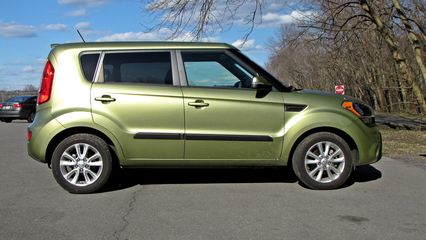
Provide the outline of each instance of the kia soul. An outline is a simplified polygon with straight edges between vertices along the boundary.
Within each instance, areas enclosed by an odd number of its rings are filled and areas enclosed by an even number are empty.
[[[303,185],[313,189],[331,189],[338,188],[347,181],[355,167],[376,162],[381,158],[381,136],[375,125],[374,113],[370,107],[360,101],[344,95],[327,94],[323,92],[297,89],[282,83],[235,48],[223,43],[135,42],[74,43],[54,45],[47,59],[37,100],[37,111],[34,121],[28,128],[28,152],[31,157],[50,166],[57,182],[66,190],[73,193],[89,193],[98,191],[108,182],[114,167],[226,167],[289,166]]]

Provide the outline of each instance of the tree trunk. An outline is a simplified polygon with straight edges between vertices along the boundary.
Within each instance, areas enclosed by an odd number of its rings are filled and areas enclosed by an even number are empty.
[[[417,102],[421,112],[426,113],[426,103],[425,98],[419,85],[415,80],[414,74],[412,72],[406,60],[401,53],[398,42],[396,41],[393,33],[385,26],[380,17],[370,6],[367,0],[359,0],[359,4],[365,12],[371,19],[375,25],[377,30],[384,39],[388,47],[392,53],[393,58],[397,65],[401,73],[404,80],[411,86]]]
[[[420,39],[418,39],[417,35],[414,31],[400,3],[400,0],[392,0],[392,1],[397,12],[406,30],[407,35],[415,54],[415,58],[418,65],[423,78],[423,85],[425,85],[426,81],[426,67],[424,61],[424,53],[420,43]]]

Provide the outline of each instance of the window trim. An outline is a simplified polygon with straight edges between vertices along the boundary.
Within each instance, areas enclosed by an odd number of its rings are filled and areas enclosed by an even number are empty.
[[[181,52],[181,50],[176,50],[175,52],[177,60],[178,69],[180,84],[181,87],[188,87],[186,76],[186,72],[184,66],[182,57]]]
[[[158,50],[154,50],[148,49],[150,50],[109,50],[101,51],[101,54],[98,61],[98,66],[97,66],[93,83],[100,84],[117,84],[117,82],[105,83],[103,78],[103,74],[101,74],[103,71],[103,65],[104,59],[106,54],[125,53],[137,53],[162,52],[166,52],[170,53],[170,58],[172,73],[172,79],[173,83],[172,85],[164,84],[139,83],[123,82],[120,84],[134,84],[139,85],[162,86],[171,86],[173,87],[180,86],[179,81],[180,83],[178,71],[176,54],[174,50],[164,50],[160,49]]]

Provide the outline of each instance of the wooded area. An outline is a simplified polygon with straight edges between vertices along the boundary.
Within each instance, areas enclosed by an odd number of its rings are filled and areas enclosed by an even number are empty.
[[[292,24],[281,26],[278,36],[271,44],[272,54],[268,67],[277,77],[287,83],[303,88],[312,88],[327,91],[334,91],[334,85],[345,84],[348,94],[370,103],[376,110],[386,112],[397,112],[426,113],[425,92],[426,68],[425,64],[426,40],[426,0],[356,0],[352,1],[334,0],[291,1],[287,0],[278,1],[270,0],[181,0],[177,1],[159,0],[143,0],[156,18],[161,17],[162,21],[152,29],[166,27],[175,30],[172,37],[188,30],[195,40],[202,40],[209,34],[229,28],[236,22],[247,25],[247,31],[242,38],[247,39],[256,26],[261,23],[263,11],[271,4],[295,7],[303,12],[311,14],[302,17]]]
[[[344,84],[348,94],[361,99],[371,104],[376,110],[386,112],[399,112],[426,113],[425,88],[426,70],[425,66],[426,38],[425,32],[426,26],[426,5],[425,0],[379,0],[341,1],[320,0],[309,2],[314,13],[291,25],[282,26],[276,39],[271,45],[274,52],[267,66],[278,78],[298,87],[319,89],[327,91],[333,91],[335,85]]]

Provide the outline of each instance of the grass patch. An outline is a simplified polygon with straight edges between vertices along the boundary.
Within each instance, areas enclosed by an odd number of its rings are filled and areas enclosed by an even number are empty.
[[[380,127],[380,132],[382,133],[383,141],[383,155],[392,158],[405,158],[408,156],[413,158],[422,160],[426,160],[426,157],[419,156],[422,154],[426,154],[426,131],[420,131],[400,130],[392,129],[384,127]]]

